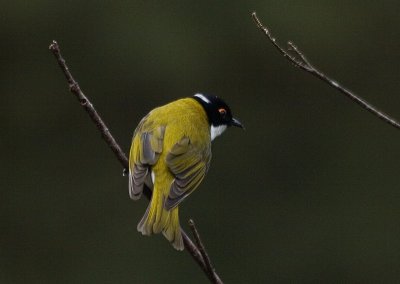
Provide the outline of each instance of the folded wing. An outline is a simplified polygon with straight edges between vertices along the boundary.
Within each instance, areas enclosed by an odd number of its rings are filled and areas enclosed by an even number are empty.
[[[143,191],[144,182],[151,182],[150,173],[150,167],[156,163],[162,151],[165,130],[165,126],[161,126],[155,129],[148,131],[144,131],[143,123],[140,123],[133,137],[133,146],[131,149],[129,163],[129,194],[132,199],[136,200],[140,198]]]
[[[200,183],[203,179],[208,169],[211,156],[211,150],[209,145],[206,149],[200,149],[192,144],[188,137],[184,137],[172,147],[166,158],[166,162],[170,170],[175,177],[170,189],[169,195],[165,201],[164,206],[167,210],[169,210],[175,207],[185,199],[193,190],[197,188]]]

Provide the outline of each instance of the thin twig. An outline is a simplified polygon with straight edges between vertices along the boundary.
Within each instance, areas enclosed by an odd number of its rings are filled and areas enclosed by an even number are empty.
[[[306,57],[293,43],[289,41],[288,44],[289,48],[286,50],[277,43],[276,39],[272,35],[267,27],[263,25],[257,16],[255,12],[253,12],[252,17],[256,24],[258,28],[262,31],[277,50],[288,60],[295,66],[309,73],[328,84],[365,109],[385,122],[398,129],[400,129],[400,124],[395,120],[386,114],[378,110],[373,106],[346,88],[342,86],[337,82],[326,75],[312,65]],[[294,55],[289,54],[290,50],[294,52]]]
[[[59,45],[55,40],[50,44],[49,48],[55,57],[68,82],[70,90],[76,97],[79,101],[81,105],[88,114],[101,133],[102,137],[113,152],[123,167],[125,173],[129,166],[127,157],[110,132],[108,128],[96,110],[91,102],[84,94],[80,88],[78,82],[73,77],[64,59],[61,54]],[[212,283],[222,283],[222,282],[216,272],[210,273],[207,265],[200,251],[182,228],[181,230],[182,236],[185,247],[207,276]],[[151,190],[145,186],[144,194],[150,201],[151,195]],[[219,282],[215,282],[217,278]]]
[[[192,231],[196,244],[199,250],[202,255],[208,270],[211,276],[214,280],[214,283],[223,283],[220,279],[215,276],[217,276],[215,273],[215,269],[212,264],[204,245],[200,237],[200,235],[193,220],[191,218],[188,222],[189,226]]]

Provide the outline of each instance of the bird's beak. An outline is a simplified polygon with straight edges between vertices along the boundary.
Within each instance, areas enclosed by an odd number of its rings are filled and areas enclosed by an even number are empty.
[[[234,126],[239,127],[243,129],[245,129],[241,122],[238,120],[234,118],[232,118],[231,125]]]

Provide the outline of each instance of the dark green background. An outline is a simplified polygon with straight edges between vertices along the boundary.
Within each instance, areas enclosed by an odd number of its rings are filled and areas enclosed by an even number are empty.
[[[61,1],[2,1],[0,13],[0,104],[1,110],[0,283],[205,283],[207,279],[187,252],[175,252],[162,236],[142,237],[135,229],[146,208],[147,201],[132,202],[128,196],[127,178],[122,176],[122,168],[74,97],[69,93],[66,82],[48,48],[52,39],[58,40],[70,68],[86,94],[90,97],[123,149],[128,152],[132,133],[141,117],[155,106],[199,92],[219,95],[229,102],[235,114],[247,127],[246,133],[233,128],[213,143],[213,161],[206,179],[200,187],[181,207],[181,224],[187,229],[187,219],[194,218],[218,272],[227,283],[333,283],[337,282],[364,283],[390,282],[400,279],[400,221],[399,148],[400,132],[388,126],[323,83],[291,66],[265,39],[252,21],[250,14],[254,9],[283,44],[289,39],[294,41],[315,65],[386,112],[400,119],[400,68],[400,3],[395,1]]]

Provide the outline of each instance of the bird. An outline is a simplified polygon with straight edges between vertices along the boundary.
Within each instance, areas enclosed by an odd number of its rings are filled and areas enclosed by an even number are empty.
[[[242,123],[234,117],[228,105],[219,97],[212,95],[207,95],[198,93],[191,97],[182,98],[151,110],[139,123],[134,132],[129,157],[129,194],[131,199],[136,200],[140,199],[145,185],[152,190],[152,196],[144,215],[137,226],[137,230],[144,235],[149,235],[162,233],[176,250],[183,250],[184,246],[181,233],[179,218],[179,205],[184,200],[198,187],[204,178],[209,168],[211,159],[211,142],[225,131],[228,127],[233,126],[244,129]]]

